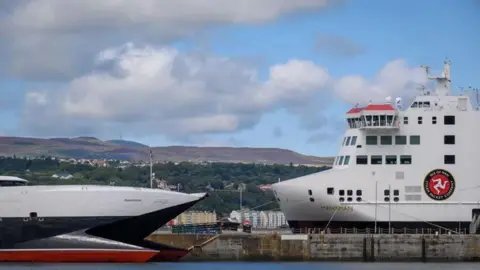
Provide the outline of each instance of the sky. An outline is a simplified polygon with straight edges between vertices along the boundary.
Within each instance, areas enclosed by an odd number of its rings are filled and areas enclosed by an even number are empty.
[[[345,112],[358,103],[383,102],[387,96],[408,98],[418,94],[417,85],[427,84],[425,72],[419,65],[429,65],[433,73],[439,73],[446,57],[452,62],[452,85],[456,94],[459,87],[480,87],[480,0],[388,0],[294,0],[145,0],[141,1],[125,0],[0,0],[0,136],[51,137],[93,136],[102,139],[119,139],[132,140],[153,146],[178,145],[286,148],[308,155],[332,156],[337,153],[345,126]]]

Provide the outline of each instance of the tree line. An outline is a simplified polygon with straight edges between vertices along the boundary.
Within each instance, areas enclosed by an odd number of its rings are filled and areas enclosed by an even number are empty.
[[[278,206],[271,191],[262,191],[258,186],[275,183],[278,179],[285,180],[322,171],[329,167],[316,167],[285,165],[275,165],[228,163],[219,163],[197,164],[189,162],[174,163],[173,162],[153,164],[153,171],[156,177],[167,181],[169,185],[182,187],[181,191],[189,193],[196,192],[209,192],[211,196],[193,207],[194,210],[216,211],[219,216],[228,215],[231,211],[239,208],[240,202],[240,194],[237,187],[246,187],[242,194],[242,205],[246,208],[255,208],[255,210],[278,210]],[[28,180],[30,185],[67,185],[78,184],[109,185],[141,187],[150,187],[149,166],[139,167],[133,166],[123,167],[115,166],[119,163],[112,163],[107,167],[101,167],[82,164],[74,164],[47,157],[43,159],[31,159],[11,157],[0,157],[0,175],[6,175],[17,176]],[[69,179],[52,178],[52,174],[66,172],[74,176]]]

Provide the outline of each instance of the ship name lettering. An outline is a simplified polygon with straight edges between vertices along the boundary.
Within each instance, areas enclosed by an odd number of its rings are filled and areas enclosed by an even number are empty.
[[[319,207],[321,208],[321,209],[329,211],[340,211],[349,212],[353,211],[353,207],[349,206],[339,206],[327,205],[323,205]]]

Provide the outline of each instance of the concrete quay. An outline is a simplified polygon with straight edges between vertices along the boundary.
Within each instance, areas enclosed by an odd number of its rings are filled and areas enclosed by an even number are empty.
[[[153,241],[191,250],[190,254],[184,257],[179,261],[340,261],[373,262],[377,261],[388,262],[406,262],[410,261],[431,262],[439,262],[480,261],[480,235],[454,235],[388,234],[369,235],[365,234],[313,234],[307,235],[289,234],[227,234],[213,235],[177,234],[156,234],[149,237]]]

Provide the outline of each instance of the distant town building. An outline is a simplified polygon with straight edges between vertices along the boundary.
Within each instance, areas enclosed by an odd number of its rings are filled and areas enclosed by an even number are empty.
[[[251,223],[253,228],[257,228],[272,229],[278,228],[287,224],[284,214],[280,211],[257,211],[245,210],[239,211],[238,210],[230,212],[230,218],[233,218],[243,222],[247,220]]]
[[[190,224],[212,223],[216,222],[217,220],[217,215],[215,211],[211,212],[205,211],[188,211],[184,212],[168,223],[169,225]]]

